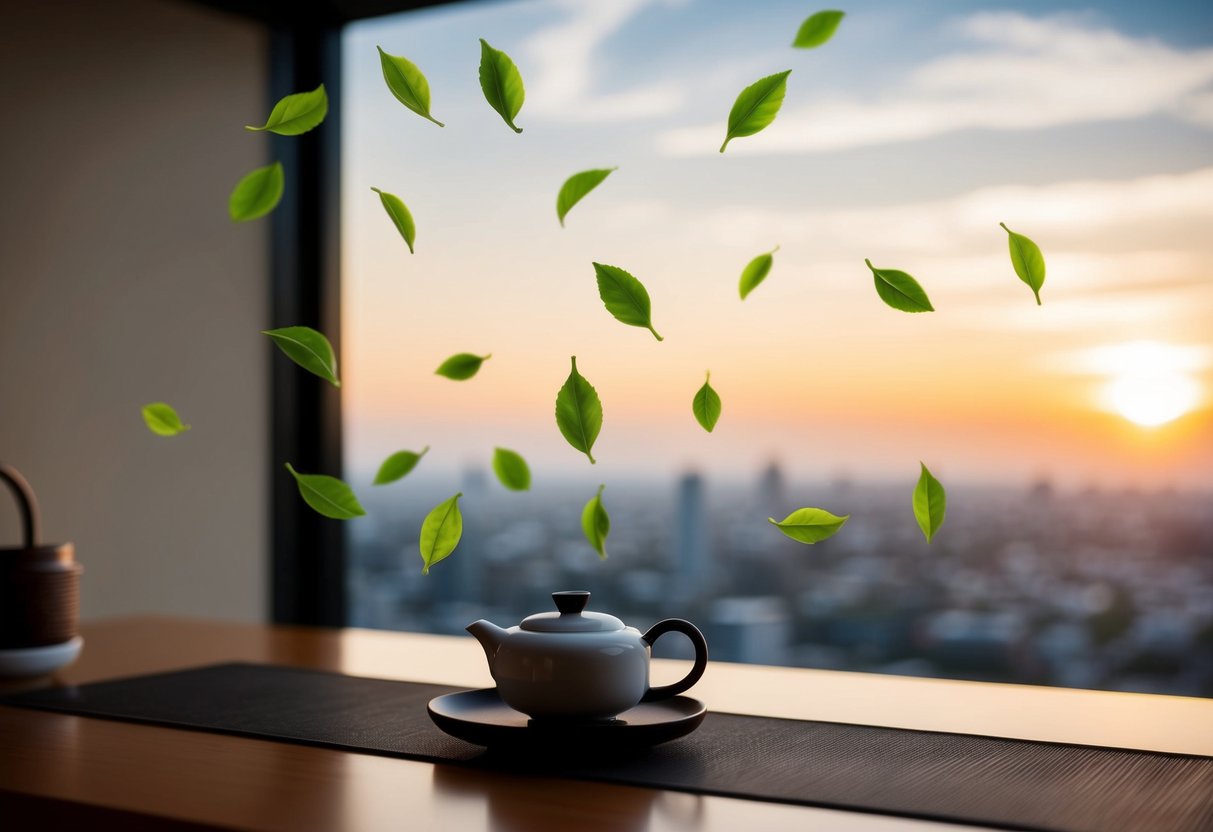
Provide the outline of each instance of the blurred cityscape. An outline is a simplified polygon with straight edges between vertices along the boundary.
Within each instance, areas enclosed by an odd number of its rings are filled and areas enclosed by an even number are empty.
[[[370,516],[350,525],[350,622],[353,626],[457,634],[478,617],[509,627],[531,612],[550,610],[553,589],[591,589],[591,608],[614,614],[642,630],[663,617],[685,617],[703,628],[715,660],[1213,697],[1213,494],[1165,490],[1147,493],[1096,488],[1062,492],[1044,480],[1026,489],[950,487],[947,521],[932,545],[925,544],[911,513],[909,488],[846,482],[791,487],[774,463],[749,482],[716,483],[691,472],[666,485],[608,483],[603,499],[613,521],[604,562],[582,538],[579,514],[598,483],[573,481],[543,486],[524,494],[507,493],[487,471],[467,471],[460,480],[465,531],[456,552],[423,577],[416,539],[423,516],[444,494],[409,482],[365,495]],[[765,519],[808,504],[852,517],[838,536],[811,547],[788,540]],[[689,647],[671,635],[659,642],[657,655],[682,656]]]

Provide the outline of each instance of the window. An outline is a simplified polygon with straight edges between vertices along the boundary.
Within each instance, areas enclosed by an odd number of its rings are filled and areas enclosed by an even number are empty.
[[[705,629],[715,659],[1213,696],[1213,340],[1210,335],[1213,199],[1212,8],[1175,5],[1173,14],[1144,16],[1132,3],[1046,8],[1034,3],[868,3],[848,14],[833,42],[813,51],[788,48],[806,7],[794,2],[595,2],[463,4],[353,23],[345,30],[342,185],[345,471],[370,513],[348,527],[350,624],[455,633],[479,616],[507,624],[550,605],[550,590],[586,587],[597,605],[640,627],[664,616],[685,616]],[[593,466],[556,431],[552,407],[572,357],[603,399],[605,418]],[[791,67],[786,102],[772,126],[717,153],[734,96],[755,79]],[[620,265],[647,284],[662,341],[612,319],[598,298],[591,261]],[[515,58],[527,85],[516,136],[485,103],[477,82],[480,36]],[[467,527],[458,550],[423,578],[416,534],[428,509],[460,490]],[[429,78],[438,127],[400,106],[385,89],[375,45],[412,59]],[[939,311],[911,316],[884,306],[863,260],[914,274]],[[805,505],[851,516],[837,537],[810,547],[787,540],[766,521]],[[948,488],[948,519],[930,546],[916,527],[909,500],[922,460]],[[1049,267],[1040,307],[1011,269],[1002,222],[1040,243]],[[617,165],[619,169],[557,224],[554,195],[572,172]],[[581,537],[580,510],[601,483],[613,523],[604,562]],[[496,445],[521,452],[535,475],[531,492],[507,492],[489,466]],[[370,488],[377,466],[392,451],[429,446],[432,450],[403,482]],[[416,254],[410,255],[370,188],[399,194],[416,218]],[[691,400],[709,368],[724,414],[710,436],[692,419]],[[475,379],[456,383],[433,374],[442,359],[462,351],[492,355]],[[779,246],[769,278],[742,302],[736,281],[749,259]]]

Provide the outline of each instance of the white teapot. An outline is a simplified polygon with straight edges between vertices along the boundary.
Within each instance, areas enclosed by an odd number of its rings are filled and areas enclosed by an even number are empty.
[[[611,615],[583,611],[591,595],[585,591],[564,591],[551,594],[559,612],[538,613],[525,618],[518,626],[504,629],[482,619],[466,627],[484,649],[501,699],[509,706],[536,719],[608,720],[644,701],[664,699],[685,692],[699,680],[706,668],[708,653],[705,639],[696,626],[680,618],[660,621],[643,634]],[[695,663],[689,673],[677,683],[656,687],[649,686],[649,664],[651,645],[662,635],[675,630],[689,636],[695,648]]]

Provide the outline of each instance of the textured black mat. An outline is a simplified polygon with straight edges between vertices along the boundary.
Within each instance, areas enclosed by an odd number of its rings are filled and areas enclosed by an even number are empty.
[[[453,688],[264,665],[225,664],[178,672],[24,694],[3,700],[7,704],[331,747],[376,754],[703,793],[1034,830],[1134,830],[1204,832],[1213,829],[1213,758],[1010,740],[987,737],[711,713],[696,733],[626,760],[571,762],[564,756],[550,772],[543,762],[499,758],[438,731],[424,710],[428,700]]]

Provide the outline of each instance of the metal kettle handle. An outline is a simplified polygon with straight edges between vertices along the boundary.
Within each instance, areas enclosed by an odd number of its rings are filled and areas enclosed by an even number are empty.
[[[40,537],[40,520],[37,502],[31,486],[18,471],[10,465],[0,462],[0,480],[4,480],[12,491],[16,499],[21,516],[23,535],[23,548],[31,549],[39,545]]]

